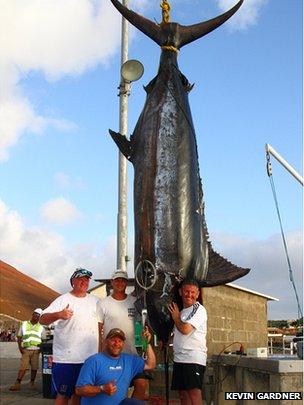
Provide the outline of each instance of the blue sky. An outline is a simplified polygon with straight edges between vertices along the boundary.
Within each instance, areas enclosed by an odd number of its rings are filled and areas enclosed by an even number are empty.
[[[118,131],[118,105],[117,88],[119,81],[120,47],[120,16],[108,0],[26,1],[0,0],[0,258],[27,274],[61,292],[67,290],[69,276],[75,267],[82,266],[92,269],[96,278],[108,277],[116,266],[117,161],[117,149],[108,134],[108,127]],[[269,305],[269,318],[293,318],[297,316],[297,309],[290,281],[269,181],[266,173],[264,144],[268,141],[298,172],[302,171],[302,5],[300,0],[245,0],[241,9],[231,21],[207,36],[183,48],[178,56],[179,68],[194,86],[189,98],[196,131],[207,222],[211,240],[217,251],[238,265],[252,268],[250,275],[235,283],[280,299]],[[303,266],[302,243],[302,188],[281,165],[272,158],[273,172],[292,265],[298,289],[301,295]],[[140,59],[146,69],[143,77],[132,86],[129,102],[129,134],[133,129],[146,99],[143,87],[156,75],[160,52],[157,45],[135,29],[130,29],[129,59]],[[236,2],[229,0],[171,0],[171,20],[187,25],[211,18],[230,8]],[[130,0],[129,6],[154,21],[162,20],[158,1]],[[129,255],[133,257],[132,168],[129,164]],[[132,263],[127,270],[133,276]]]

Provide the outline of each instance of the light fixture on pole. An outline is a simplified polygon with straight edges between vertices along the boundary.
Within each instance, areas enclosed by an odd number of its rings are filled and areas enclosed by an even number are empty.
[[[117,254],[116,267],[117,269],[126,270],[127,244],[127,163],[126,159],[121,152],[118,152],[118,202],[117,225]],[[120,73],[119,97],[119,132],[123,135],[127,137],[128,117],[128,105],[129,85],[127,85]],[[121,66],[128,60],[128,21],[122,16],[121,41]],[[122,4],[128,8],[128,0],[123,0]]]
[[[125,157],[119,151],[119,172],[118,203],[117,228],[117,268],[126,271],[127,263],[130,260],[127,253],[127,235],[128,231],[127,216],[127,196],[128,192],[127,183],[127,162]],[[142,76],[144,71],[144,67],[139,61],[131,59],[122,63],[121,68],[121,80],[119,88],[120,106],[120,133],[127,137],[128,113],[128,97],[130,93],[130,86],[132,82],[139,80]]]
[[[140,62],[129,60],[128,62],[128,23],[126,19],[122,18],[121,51],[121,66],[119,92],[120,105],[119,106],[119,133],[127,137],[128,121],[128,97],[130,93],[130,83],[140,78],[143,72],[143,68],[140,67]],[[128,192],[127,179],[127,163],[126,159],[121,152],[119,152],[118,175],[118,203],[117,226],[117,253],[116,268],[126,271],[127,263],[129,260],[127,253],[127,234],[128,230],[127,217],[127,196]],[[123,0],[122,3],[125,7],[128,7],[128,0]]]
[[[125,82],[130,83],[139,80],[142,76],[144,72],[144,68],[141,62],[137,61],[139,60],[130,59],[123,64],[121,68],[121,74]]]

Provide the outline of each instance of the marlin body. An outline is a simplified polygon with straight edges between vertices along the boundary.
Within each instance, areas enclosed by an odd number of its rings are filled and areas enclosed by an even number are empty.
[[[156,24],[126,8],[118,0],[110,0],[125,18],[160,45],[162,49],[158,74],[145,88],[147,95],[144,107],[130,140],[120,134],[110,130],[111,135],[121,151],[134,166],[135,267],[141,263],[152,263],[157,275],[156,283],[145,292],[145,301],[147,305],[149,321],[154,331],[161,340],[167,341],[172,327],[172,321],[166,305],[173,300],[178,300],[177,288],[179,281],[185,278],[194,278],[203,286],[211,286],[227,283],[248,273],[249,269],[242,269],[232,264],[212,250],[208,235],[204,214],[203,192],[200,179],[196,138],[187,94],[192,88],[187,79],[179,70],[177,60],[177,50],[186,44],[212,31],[228,19],[240,7],[242,0],[231,10],[215,19],[188,27],[182,26],[176,23],[166,23]]]

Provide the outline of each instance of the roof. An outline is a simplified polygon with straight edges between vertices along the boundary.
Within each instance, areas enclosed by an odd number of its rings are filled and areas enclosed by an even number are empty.
[[[279,301],[279,299],[274,297],[263,294],[260,293],[250,289],[243,287],[237,285],[232,283],[228,283],[224,285],[226,285],[230,287],[244,291],[256,295],[266,298],[268,300],[275,301]]]
[[[0,260],[0,282],[1,286],[0,293],[0,313],[18,320],[24,320],[29,318],[34,308],[45,308],[56,298],[61,294],[21,272],[12,266]]]

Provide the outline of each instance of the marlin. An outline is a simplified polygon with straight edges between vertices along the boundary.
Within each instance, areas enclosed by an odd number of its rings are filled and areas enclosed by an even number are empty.
[[[138,276],[149,278],[151,274],[146,271],[149,266],[155,271],[156,279],[145,291],[143,300],[147,306],[149,323],[154,331],[161,340],[167,341],[173,326],[167,306],[172,300],[178,301],[178,283],[185,278],[192,278],[197,280],[201,286],[213,286],[227,283],[246,275],[250,270],[232,264],[213,250],[208,234],[204,212],[203,192],[200,178],[196,137],[188,97],[192,87],[185,76],[179,70],[177,60],[178,51],[184,46],[200,38],[214,30],[230,18],[239,8],[244,0],[240,0],[232,9],[217,17],[191,26],[183,26],[169,20],[167,1],[163,1],[163,21],[159,24],[153,22],[125,7],[117,0],[110,0],[119,12],[133,25],[158,44],[161,48],[160,64],[157,75],[145,88],[147,95],[145,104],[130,140],[119,133],[110,130],[110,134],[122,153],[134,166],[135,263],[136,270],[146,270],[144,274],[135,274],[138,291],[143,288],[142,282],[138,283]]]

